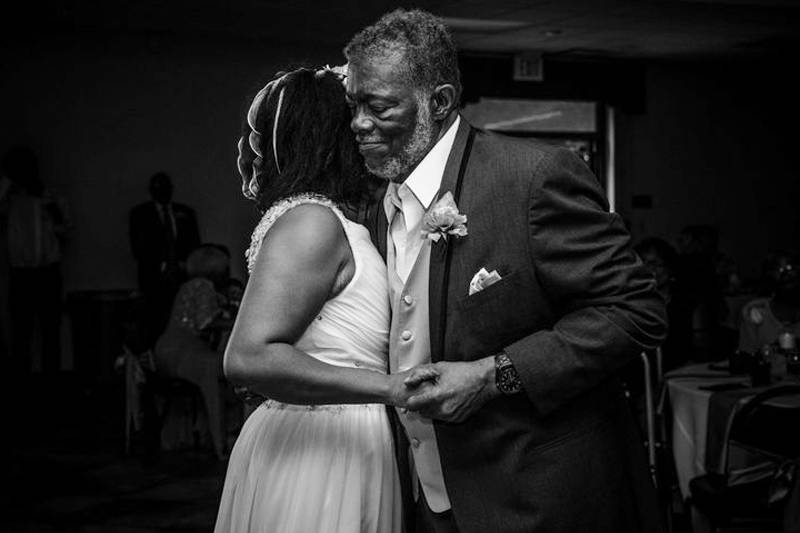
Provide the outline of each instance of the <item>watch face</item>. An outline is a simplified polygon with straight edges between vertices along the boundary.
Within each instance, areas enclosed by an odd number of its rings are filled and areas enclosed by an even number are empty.
[[[517,373],[513,366],[509,365],[499,369],[496,376],[496,384],[498,389],[505,394],[509,394],[519,392],[521,389],[521,382]]]

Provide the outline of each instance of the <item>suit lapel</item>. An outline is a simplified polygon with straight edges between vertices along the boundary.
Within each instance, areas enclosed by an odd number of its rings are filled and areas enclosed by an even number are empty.
[[[383,200],[388,183],[385,180],[376,190],[367,209],[366,217],[367,219],[365,224],[368,228],[372,242],[376,247],[384,260],[385,262],[387,258],[387,239],[388,223],[383,205]]]
[[[446,324],[447,289],[452,248],[452,238],[447,241],[441,239],[432,246],[430,259],[429,274],[429,317],[431,352],[431,362],[440,361],[444,355],[444,336]],[[472,147],[472,143],[476,130],[462,117],[459,126],[445,169],[437,198],[448,191],[452,191],[457,207],[459,204],[461,187]]]

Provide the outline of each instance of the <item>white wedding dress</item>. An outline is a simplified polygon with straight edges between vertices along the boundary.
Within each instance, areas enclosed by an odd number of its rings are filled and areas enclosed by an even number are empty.
[[[384,405],[291,405],[267,400],[249,416],[232,450],[215,528],[218,533],[246,532],[307,533],[393,533],[401,530],[401,501],[391,432]],[[342,223],[355,260],[355,275],[339,295],[328,301],[294,346],[320,360],[332,365],[363,368],[385,373],[387,368],[390,309],[385,265],[371,242],[366,228],[350,221],[328,200],[315,195],[300,195],[280,202],[268,210],[254,232],[247,262],[251,269],[263,237],[277,218],[295,206],[306,203],[322,204],[330,207]]]

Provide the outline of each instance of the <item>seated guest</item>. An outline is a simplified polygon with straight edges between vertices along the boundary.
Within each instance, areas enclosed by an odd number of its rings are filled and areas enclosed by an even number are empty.
[[[196,385],[201,390],[209,422],[209,429],[215,453],[221,458],[223,453],[223,399],[224,387],[220,382],[222,375],[222,354],[212,341],[219,338],[218,332],[231,327],[231,319],[223,316],[224,297],[219,293],[220,286],[228,280],[229,258],[217,245],[204,244],[194,250],[187,259],[187,273],[190,279],[181,285],[175,298],[167,328],[157,341],[155,348],[157,373],[165,376],[181,378]]]
[[[739,333],[739,349],[752,353],[758,352],[764,345],[775,343],[781,333],[790,332],[796,336],[800,335],[800,278],[798,270],[800,266],[796,252],[781,251],[769,255],[765,262],[764,279],[771,293],[768,297],[754,299],[743,307]]]
[[[676,273],[680,283],[674,297],[691,313],[692,352],[689,358],[699,361],[726,359],[736,347],[736,331],[725,327],[727,309],[724,292],[731,281],[727,277],[730,269],[729,258],[718,248],[719,236],[717,228],[709,225],[690,225],[683,228],[678,239],[678,267]]]

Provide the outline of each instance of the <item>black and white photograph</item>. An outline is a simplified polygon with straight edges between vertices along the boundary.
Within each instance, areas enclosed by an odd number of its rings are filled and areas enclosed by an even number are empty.
[[[800,0],[594,0],[242,1],[47,0],[5,6],[0,21],[0,353],[6,378],[1,388],[5,492],[0,531],[32,533],[800,533],[800,104]]]

